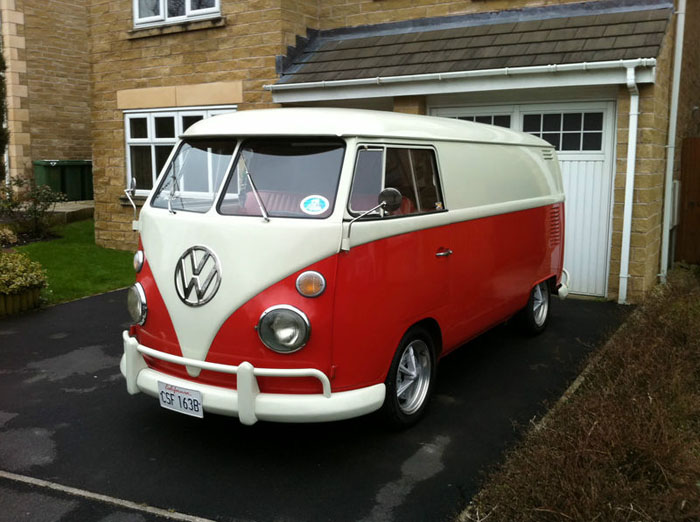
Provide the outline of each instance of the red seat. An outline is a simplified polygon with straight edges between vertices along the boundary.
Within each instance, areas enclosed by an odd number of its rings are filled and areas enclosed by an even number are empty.
[[[286,192],[272,191],[259,191],[259,195],[265,207],[268,212],[279,212],[301,214],[300,203],[302,199],[301,195]],[[247,193],[244,209],[247,214],[252,215],[256,215],[260,214],[260,209],[253,193]]]

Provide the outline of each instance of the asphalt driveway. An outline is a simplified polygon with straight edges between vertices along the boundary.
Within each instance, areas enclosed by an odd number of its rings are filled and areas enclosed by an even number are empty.
[[[93,520],[111,522],[163,520],[163,516],[181,520],[318,521],[404,521],[447,520],[460,510],[475,492],[484,471],[499,462],[505,449],[515,441],[534,417],[543,413],[576,376],[587,353],[617,327],[625,313],[614,304],[580,300],[554,301],[549,330],[537,338],[525,338],[508,325],[497,328],[444,359],[439,368],[437,390],[426,419],[406,432],[389,432],[373,416],[330,424],[292,425],[261,423],[245,428],[235,419],[207,415],[200,420],[161,409],[156,401],[144,395],[128,396],[118,368],[122,331],[128,323],[123,290],[0,321],[0,520]]]

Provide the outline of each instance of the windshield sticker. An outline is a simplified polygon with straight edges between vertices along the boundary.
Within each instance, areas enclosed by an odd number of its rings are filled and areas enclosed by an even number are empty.
[[[305,197],[301,202],[300,205],[301,210],[305,213],[309,215],[319,215],[325,212],[329,207],[329,201],[324,197],[320,195],[313,195]]]

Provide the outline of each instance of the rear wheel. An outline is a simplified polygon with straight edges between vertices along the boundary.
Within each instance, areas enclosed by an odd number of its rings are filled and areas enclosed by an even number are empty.
[[[412,328],[405,334],[393,359],[386,381],[386,396],[382,411],[387,422],[393,427],[406,427],[414,424],[424,415],[433,387],[436,366],[435,362],[434,343],[428,332],[421,328]]]
[[[546,327],[549,319],[550,303],[550,291],[548,282],[544,281],[535,286],[532,290],[527,305],[520,313],[520,321],[522,326],[527,333],[534,335],[541,333]]]

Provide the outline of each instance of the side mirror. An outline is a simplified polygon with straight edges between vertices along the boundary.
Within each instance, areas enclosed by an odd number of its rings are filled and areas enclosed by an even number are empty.
[[[132,177],[130,181],[129,186],[124,192],[133,209],[132,230],[138,230],[137,212],[137,208],[134,202],[133,197],[135,193],[136,185],[136,179]]]
[[[400,208],[402,201],[402,195],[396,188],[388,187],[381,191],[378,197],[378,205],[364,212],[350,221],[347,229],[347,233],[343,238],[341,242],[341,250],[346,251],[350,251],[350,232],[353,224],[360,219],[380,209],[392,212]]]
[[[381,205],[383,209],[389,212],[393,212],[399,209],[401,205],[402,201],[402,196],[400,192],[396,188],[388,187],[381,191],[378,197],[378,204]]]

